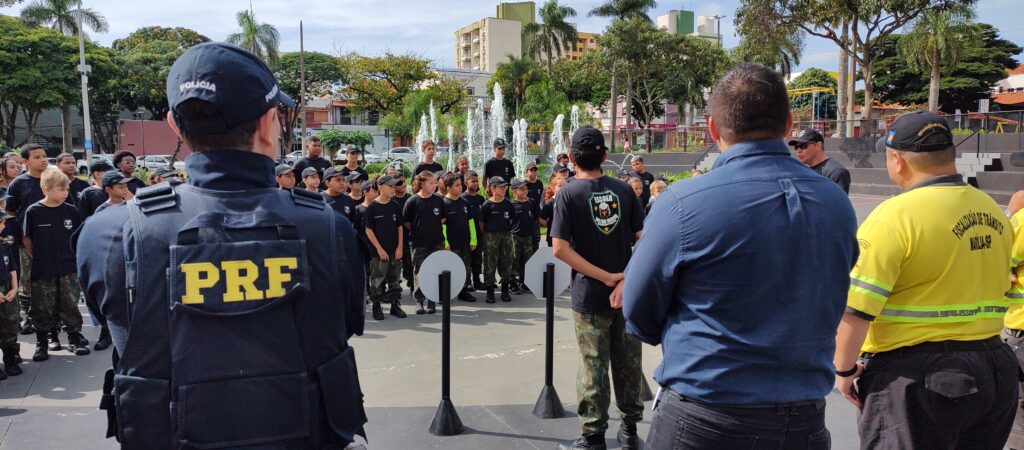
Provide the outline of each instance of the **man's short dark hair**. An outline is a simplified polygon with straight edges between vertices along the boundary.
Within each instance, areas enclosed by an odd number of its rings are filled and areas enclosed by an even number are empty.
[[[61,154],[57,156],[56,161],[58,163],[60,163],[63,159],[68,158],[72,158],[73,160],[75,159],[74,155],[73,155],[69,153],[61,153]]]
[[[30,156],[32,151],[37,150],[43,150],[45,155],[45,148],[38,144],[28,144],[23,146],[20,154],[23,159],[28,159]]]
[[[115,168],[121,169],[118,167],[124,158],[130,157],[137,160],[136,155],[129,151],[122,151],[114,155],[113,162]]]
[[[321,139],[317,136],[311,136],[306,140],[309,142],[321,142]]]
[[[444,175],[441,180],[443,184],[446,189],[450,188],[457,182],[461,182],[461,178],[458,174],[453,172],[449,172]]]
[[[727,141],[734,143],[758,139],[779,138],[786,135],[789,112],[789,99],[785,84],[780,74],[763,65],[751,63],[742,63],[724,75],[714,88],[709,100],[710,111],[720,136]]]
[[[194,152],[198,152],[210,150],[223,150],[230,149],[234,150],[251,151],[253,147],[253,137],[258,127],[259,117],[255,120],[241,124],[220,134],[208,134],[192,133],[182,130],[182,138]],[[184,120],[198,121],[209,120],[219,120],[222,116],[220,109],[212,103],[203,100],[191,99],[179,104],[176,110],[177,116]]]

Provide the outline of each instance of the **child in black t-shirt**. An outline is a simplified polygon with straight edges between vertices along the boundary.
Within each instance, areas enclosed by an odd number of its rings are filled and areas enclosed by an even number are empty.
[[[16,299],[18,288],[18,280],[17,276],[19,261],[17,250],[11,238],[2,238],[0,242],[0,350],[2,348],[4,368],[0,373],[0,380],[5,379],[9,376],[16,376],[21,374],[22,370],[19,366],[19,345],[17,341],[20,320],[19,305]],[[14,217],[9,215],[0,213],[0,235],[5,229],[5,222]]]
[[[467,272],[467,279],[472,273],[472,281],[471,288],[475,290],[484,290],[485,288],[481,278],[483,263],[483,237],[482,222],[480,219],[480,209],[486,198],[480,195],[480,187],[478,175],[474,170],[468,170],[465,174],[463,178],[465,182],[465,191],[460,197],[468,203],[470,216],[475,220],[479,244],[476,249],[471,251],[472,272]]]
[[[421,290],[420,269],[424,260],[435,251],[442,250],[444,241],[442,226],[445,220],[444,211],[444,203],[441,197],[435,196],[437,181],[434,174],[428,171],[424,171],[414,177],[412,188],[414,193],[404,206],[403,217],[405,227],[409,230],[410,236],[414,277],[414,297],[417,303],[417,314],[427,313],[432,314],[436,312],[434,301],[427,301],[427,309],[423,310],[425,297]]]
[[[367,261],[369,261],[371,255],[375,253],[373,248],[366,236],[364,227],[366,210],[378,197],[379,192],[375,184],[371,181],[364,181],[360,187],[363,194],[363,202],[355,206],[353,217],[353,224],[357,232],[357,237],[362,246],[361,250]]]
[[[25,212],[23,244],[33,262],[30,316],[36,329],[37,345],[33,361],[43,361],[48,359],[47,331],[52,329],[55,324],[62,323],[68,336],[68,349],[77,355],[89,355],[88,341],[81,335],[82,317],[77,306],[80,295],[80,287],[76,274],[75,256],[71,247],[71,234],[81,223],[76,207],[64,203],[68,193],[69,180],[58,168],[48,168],[42,173],[41,182],[44,199],[30,206]],[[50,345],[55,351],[61,348],[54,332],[49,338],[53,341]]]
[[[315,167],[308,167],[303,170],[302,174],[303,188],[308,191],[315,193],[319,193],[320,189],[320,174]]]
[[[511,203],[514,211],[511,230],[513,251],[512,260],[512,276],[511,291],[516,294],[531,292],[524,284],[525,276],[525,266],[527,261],[532,255],[534,251],[534,243],[536,232],[539,228],[538,222],[539,218],[539,207],[529,196],[529,188],[527,180],[518,179],[512,181],[511,188],[514,197]]]
[[[490,196],[487,201],[483,203],[480,213],[484,238],[484,282],[487,288],[486,303],[495,303],[494,292],[496,286],[495,271],[500,272],[502,293],[501,297],[502,301],[507,302],[511,301],[510,290],[511,283],[514,279],[512,271],[513,263],[513,248],[511,232],[512,217],[514,212],[512,204],[506,199],[507,184],[499,175],[489,179],[487,189]]]
[[[362,232],[370,245],[369,280],[369,293],[372,304],[372,312],[374,320],[383,320],[384,316],[381,303],[387,301],[391,306],[390,315],[405,319],[406,313],[400,308],[402,259],[404,234],[402,224],[402,212],[392,198],[398,179],[385,175],[378,178],[376,182],[376,189],[370,192],[379,192],[374,201],[367,204],[363,212]]]
[[[460,257],[464,263],[467,275],[471,273],[471,251],[477,247],[476,223],[474,217],[470,215],[469,203],[460,197],[462,193],[462,182],[458,173],[448,173],[442,180],[442,185],[446,186],[446,195],[444,199],[446,214],[446,221],[444,227],[444,232],[446,240],[446,247]],[[463,288],[458,295],[458,299],[469,302],[475,302],[476,298],[467,291],[472,286],[468,275]]]
[[[388,173],[394,172],[393,177],[399,180],[395,187],[395,193],[392,198],[392,202],[396,203],[400,212],[403,212],[405,205],[411,196],[407,192],[409,185],[405,177],[405,172],[401,167],[389,166]],[[414,277],[412,263],[409,231],[403,227],[404,238],[403,241],[403,253],[405,256],[402,260],[402,276],[411,292],[415,292],[413,281]]]

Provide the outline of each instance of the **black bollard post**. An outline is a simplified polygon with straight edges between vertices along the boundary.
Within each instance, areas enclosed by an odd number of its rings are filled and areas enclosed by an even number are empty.
[[[553,385],[554,308],[554,287],[555,265],[550,263],[546,267],[544,278],[543,295],[546,301],[546,340],[545,363],[545,384],[532,412],[534,416],[544,419],[560,418],[564,416],[564,408]]]
[[[442,399],[435,413],[430,426],[430,433],[436,436],[451,436],[460,434],[464,431],[464,427],[450,399],[450,341],[451,311],[451,272],[446,270],[439,275],[439,296],[438,301],[442,309]]]

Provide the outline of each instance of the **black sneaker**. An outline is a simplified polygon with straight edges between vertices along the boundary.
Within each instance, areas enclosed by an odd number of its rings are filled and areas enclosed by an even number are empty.
[[[485,302],[487,303],[491,303],[492,304],[496,302],[495,297],[495,293],[493,288],[488,288],[486,292]]]
[[[93,348],[93,349],[97,351],[101,351],[107,349],[111,344],[111,339],[109,331],[106,327],[102,327],[99,337]]]
[[[417,301],[416,313],[417,315],[421,315],[426,314],[426,310],[424,308],[423,302],[421,301]]]
[[[623,450],[635,450],[639,449],[639,444],[640,440],[637,433],[637,427],[635,423],[626,422],[622,422],[617,435],[617,440]]]
[[[476,277],[473,281],[473,285],[475,289],[475,290],[482,291],[486,290],[487,288],[486,284],[483,283],[479,278],[480,277]]]
[[[68,350],[76,355],[81,356],[90,354],[90,350],[88,346],[88,341],[79,333],[68,333]]]
[[[513,282],[509,284],[509,289],[508,289],[511,294],[517,295],[522,294],[521,288],[517,282]]]
[[[379,321],[384,319],[384,314],[382,310],[381,304],[378,302],[374,302],[372,308],[372,315],[373,319]]]
[[[35,330],[30,320],[26,318],[23,323],[20,330],[20,334],[24,335],[28,335],[33,334]]]
[[[36,332],[36,336],[37,338],[36,349],[32,357],[33,361],[39,362],[44,361],[48,359],[47,338],[47,333]]]
[[[18,354],[19,347],[17,343],[12,346],[3,348],[3,354],[4,372],[10,376],[17,376],[22,374],[23,370],[19,367],[20,361]]]
[[[532,294],[532,290],[529,289],[525,284],[526,283],[520,283],[519,286],[519,290],[521,294]]]
[[[435,302],[431,301],[427,301],[427,306],[426,313],[429,314],[435,314],[436,312]]]
[[[400,304],[400,300],[396,299],[392,301],[391,306],[390,315],[400,318],[406,318],[407,314],[402,310]]]
[[[468,289],[463,291],[459,294],[457,298],[462,301],[469,302],[475,302],[478,300],[473,295],[469,293]]]
[[[48,350],[53,351],[58,351],[62,349],[62,346],[59,339],[59,332],[52,332],[48,334]]]
[[[511,302],[511,297],[509,292],[510,288],[508,284],[502,284],[501,301],[506,302]]]
[[[602,435],[600,442],[598,442],[596,438],[590,439],[581,436],[581,437],[570,443],[560,443],[558,447],[561,450],[608,450]]]

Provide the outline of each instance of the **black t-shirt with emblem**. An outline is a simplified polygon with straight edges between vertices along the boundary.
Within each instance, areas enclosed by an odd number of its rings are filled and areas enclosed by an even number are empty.
[[[535,236],[535,225],[539,217],[539,210],[536,203],[531,199],[527,198],[526,202],[512,201],[514,211],[512,223],[512,234],[519,236]]]
[[[356,203],[351,198],[348,194],[344,193],[338,196],[332,196],[324,192],[321,194],[327,204],[331,206],[336,211],[346,217],[355,226],[354,216]]]
[[[485,201],[481,207],[480,213],[485,232],[510,232],[512,228],[512,217],[515,211],[511,202],[506,197],[503,201],[496,203],[489,200]]]
[[[482,221],[480,211],[482,206],[485,201],[484,197],[478,194],[466,192],[459,197],[467,202],[469,209],[469,215],[475,222],[478,234],[482,231]]]
[[[544,187],[543,182],[538,179],[532,183],[527,181],[528,194],[528,198],[534,201],[538,205],[542,204],[544,193]]]
[[[362,245],[366,256],[372,257],[376,252],[366,235],[365,230],[365,215],[369,205],[365,205],[361,203],[355,206],[352,223],[357,233],[357,238]]]
[[[603,176],[597,179],[577,179],[565,185],[556,197],[550,234],[554,238],[568,241],[574,250],[587,261],[611,273],[622,273],[630,260],[636,231],[642,231],[644,218],[643,210],[631,187],[619,180]],[[581,313],[594,313],[610,310],[609,297],[613,289],[580,273],[576,273],[572,284],[572,309]]]
[[[74,178],[70,180],[69,187],[69,193],[67,198],[65,202],[73,205],[77,205],[79,201],[81,193],[85,190],[90,187],[89,183],[85,181],[78,178]]]
[[[0,242],[0,286],[9,288],[4,290],[0,294],[5,294],[9,289],[11,282],[11,271],[20,272],[19,263],[20,265],[17,248],[8,242]]]
[[[649,202],[651,196],[650,187],[651,183],[655,182],[655,176],[649,172],[645,171],[644,173],[635,175],[640,178],[643,183],[641,198],[641,203],[646,206]]]
[[[474,219],[470,212],[470,205],[466,200],[460,197],[453,200],[445,196],[444,200],[446,212],[446,220],[445,225],[448,244],[451,249],[465,250],[469,250],[470,242],[470,235],[469,220]]]
[[[399,208],[399,203],[392,200],[383,204],[376,201],[370,204],[366,209],[363,222],[364,226],[364,234],[367,229],[372,231],[381,247],[393,260],[398,244],[398,233],[401,232],[401,226],[402,212]],[[371,255],[376,257],[377,253],[371,244]]]
[[[409,224],[411,247],[429,248],[443,245],[442,220],[444,216],[444,203],[441,197],[434,195],[424,198],[414,194],[407,201],[403,211],[404,223]]]
[[[488,180],[492,177],[497,176],[501,177],[506,183],[510,183],[515,176],[515,171],[513,163],[507,159],[500,159],[492,158],[484,164],[484,180]]]
[[[71,244],[71,236],[73,232],[81,223],[77,209],[73,206],[65,203],[55,207],[50,207],[38,202],[29,207],[26,211],[23,225],[24,235],[30,238],[32,243],[32,256],[33,260],[31,276],[33,281],[58,278],[76,272],[75,256]]]

